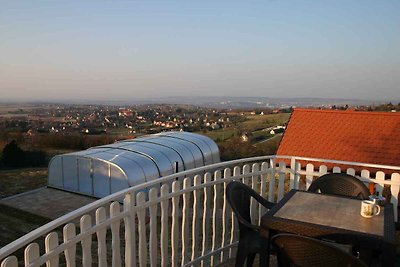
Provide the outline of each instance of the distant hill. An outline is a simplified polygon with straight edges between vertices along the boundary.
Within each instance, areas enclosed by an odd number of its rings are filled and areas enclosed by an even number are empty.
[[[40,103],[52,103],[75,104],[94,104],[120,106],[132,105],[155,104],[185,104],[213,108],[281,108],[293,106],[300,107],[306,107],[329,106],[334,105],[339,106],[350,105],[348,106],[369,105],[373,104],[378,105],[388,101],[379,101],[335,98],[281,98],[259,97],[236,97],[218,96],[214,97],[210,96],[182,96],[178,97],[162,97],[145,99],[147,98],[123,100],[87,100],[83,99],[79,100],[59,100],[43,101]],[[397,103],[397,101],[393,101],[392,102]],[[20,102],[26,102],[24,101],[17,101]]]

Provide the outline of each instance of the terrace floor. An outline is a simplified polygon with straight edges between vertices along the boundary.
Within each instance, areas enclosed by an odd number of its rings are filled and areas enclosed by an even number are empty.
[[[70,212],[97,200],[94,198],[76,194],[56,189],[45,187],[43,187],[38,189],[30,191],[24,193],[1,199],[0,204],[6,205],[18,209],[34,214],[50,219],[55,219]]]

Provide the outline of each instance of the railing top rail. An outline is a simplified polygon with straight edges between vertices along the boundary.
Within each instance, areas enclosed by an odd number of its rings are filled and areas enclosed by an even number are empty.
[[[321,159],[289,156],[273,155],[263,156],[236,160],[209,165],[177,173],[156,179],[133,187],[122,190],[111,195],[107,196],[56,219],[38,228],[9,244],[0,249],[0,261],[18,249],[28,244],[38,238],[48,233],[58,227],[65,224],[98,208],[105,205],[110,202],[123,198],[127,194],[135,192],[166,182],[174,180],[177,177],[189,176],[200,172],[214,170],[229,166],[251,162],[256,162],[274,159],[289,159],[302,160],[316,162],[343,164],[355,166],[394,170],[400,170],[400,167],[371,164]]]
[[[276,155],[275,157],[278,159],[291,159],[293,158],[297,160],[307,161],[316,162],[331,163],[343,165],[347,165],[363,167],[372,168],[382,169],[395,170],[400,170],[400,166],[383,165],[366,163],[358,162],[352,162],[336,160],[326,159],[314,158],[302,157],[294,156]]]

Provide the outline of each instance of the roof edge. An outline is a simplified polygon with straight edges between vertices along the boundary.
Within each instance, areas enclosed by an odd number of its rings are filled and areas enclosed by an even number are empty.
[[[292,114],[295,112],[310,112],[329,113],[340,113],[344,114],[361,115],[378,115],[383,116],[381,115],[390,116],[400,116],[400,112],[386,112],[382,111],[380,112],[374,111],[368,112],[370,111],[365,111],[345,110],[327,110],[315,109],[299,108],[295,108],[292,113]]]

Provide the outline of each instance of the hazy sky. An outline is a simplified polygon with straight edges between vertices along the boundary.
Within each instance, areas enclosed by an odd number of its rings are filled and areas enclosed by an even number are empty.
[[[364,0],[352,1],[316,0],[208,1],[148,1],[32,1],[0,0],[0,100],[13,99],[42,100],[51,99],[110,99],[114,100],[174,96],[218,96],[325,97],[369,99],[400,99],[400,0]]]

